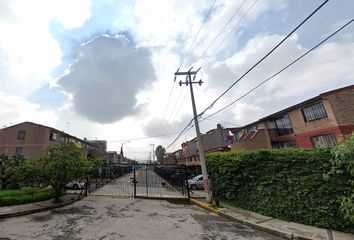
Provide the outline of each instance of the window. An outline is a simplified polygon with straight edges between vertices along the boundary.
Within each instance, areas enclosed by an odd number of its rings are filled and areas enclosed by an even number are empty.
[[[50,137],[48,138],[52,141],[56,141],[57,139],[57,133],[53,132],[50,132]]]
[[[285,135],[293,133],[293,130],[288,115],[286,115],[275,119],[275,121],[277,128],[279,136]]]
[[[23,150],[23,148],[21,147],[16,147],[15,154],[21,154]]]
[[[60,142],[65,142],[65,136],[62,136],[61,134],[60,138]]]
[[[312,137],[310,138],[313,146],[314,148],[321,147],[333,147],[338,145],[334,134],[332,133],[333,134],[329,134]]]
[[[320,103],[318,103],[308,107],[302,109],[302,113],[306,122],[327,117],[327,115],[324,107],[321,101]]]
[[[288,141],[280,142],[281,148],[298,148],[296,140],[292,140]]]
[[[266,123],[268,129],[275,129],[275,126],[273,120],[267,120]]]
[[[25,139],[25,137],[26,131],[19,131],[18,135],[18,139]]]
[[[240,130],[235,133],[236,140],[240,139],[241,135],[242,137],[243,131],[244,130]]]
[[[278,142],[273,142],[271,143],[272,149],[280,149],[279,144]]]
[[[251,126],[247,128],[247,132],[250,133],[248,132],[252,132],[255,131],[253,132],[257,131],[257,130],[256,126]]]

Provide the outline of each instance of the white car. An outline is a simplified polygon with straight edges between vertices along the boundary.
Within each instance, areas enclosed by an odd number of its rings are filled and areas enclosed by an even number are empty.
[[[85,182],[80,182],[73,180],[75,181],[69,182],[66,186],[66,188],[71,188],[75,190],[85,188]]]
[[[188,185],[190,189],[195,190],[200,189],[204,189],[204,186],[203,175],[199,175],[193,178],[188,180]],[[209,179],[209,183],[210,185],[210,181]]]

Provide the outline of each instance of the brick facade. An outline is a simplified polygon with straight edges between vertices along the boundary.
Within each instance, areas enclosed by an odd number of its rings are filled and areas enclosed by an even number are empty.
[[[21,152],[26,157],[33,161],[38,160],[46,151],[46,147],[62,142],[71,142],[76,145],[79,151],[86,157],[90,155],[99,156],[101,155],[95,150],[93,145],[85,141],[50,127],[45,126],[37,124],[30,122],[25,122],[20,124],[14,125],[6,128],[0,129],[0,153],[4,153],[10,156],[14,155],[16,153],[16,149],[22,148]]]
[[[288,108],[266,117],[256,122],[247,125],[234,131],[236,139],[231,145],[232,151],[239,151],[244,149],[250,151],[261,149],[281,148],[289,144],[293,147],[304,148],[312,148],[320,142],[326,145],[326,141],[332,144],[337,144],[335,139],[341,135],[345,135],[354,131],[354,85],[324,93],[318,96]],[[276,126],[277,119],[284,116],[288,116],[292,130],[289,132],[280,134],[279,130]],[[305,119],[304,110],[311,108],[311,119]],[[266,129],[257,129],[263,123]],[[327,135],[331,135],[329,138],[334,140],[325,139]],[[323,109],[319,109],[318,105],[323,106]]]

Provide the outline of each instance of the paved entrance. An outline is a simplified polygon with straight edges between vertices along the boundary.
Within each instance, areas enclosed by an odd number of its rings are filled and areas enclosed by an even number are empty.
[[[33,239],[40,240],[49,239],[58,240],[89,239],[99,239],[103,240],[116,239],[171,239],[178,240],[193,239],[204,240],[219,239],[226,240],[231,239],[272,240],[280,240],[281,238],[258,231],[246,226],[231,221],[216,214],[203,209],[195,205],[185,205],[163,200],[157,200],[127,199],[111,197],[103,197],[94,196],[87,197],[68,206],[44,212],[6,219],[0,219],[0,239]]]

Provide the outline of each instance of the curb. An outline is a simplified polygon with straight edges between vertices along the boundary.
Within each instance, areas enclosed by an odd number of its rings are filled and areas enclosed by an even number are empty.
[[[207,205],[193,199],[190,199],[190,203],[191,202],[215,213],[219,215],[229,219],[233,221],[238,222],[245,225],[261,231],[262,231],[278,236],[282,237],[286,239],[295,240],[293,239],[300,240],[315,240],[312,238],[310,238],[283,231],[268,228],[255,223],[250,222],[238,219],[219,210],[212,208]]]
[[[13,217],[21,216],[36,213],[51,210],[57,208],[63,207],[69,205],[79,200],[70,200],[70,201],[63,203],[58,204],[54,206],[40,208],[32,210],[30,210],[19,212],[3,214],[0,215],[0,219],[3,219]]]
[[[219,214],[219,210],[212,208],[207,205],[195,200],[191,198],[190,201],[191,202],[204,208],[213,212],[217,214]]]

